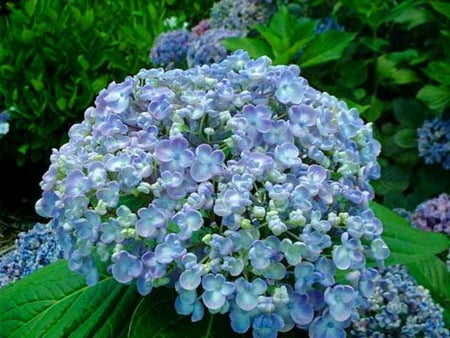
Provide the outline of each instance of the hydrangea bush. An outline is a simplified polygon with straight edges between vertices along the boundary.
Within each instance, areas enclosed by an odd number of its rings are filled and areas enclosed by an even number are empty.
[[[438,337],[442,338],[446,337],[450,337],[450,333],[445,327],[443,319],[443,311],[442,307],[434,303],[427,289],[418,284],[409,274],[406,268],[401,265],[395,265],[386,269],[380,274],[374,276],[376,283],[375,291],[370,298],[366,308],[361,311],[361,318],[352,322],[349,332],[352,337]]]
[[[58,243],[57,238],[53,230],[46,224],[36,223],[33,228],[28,231],[20,233],[15,243],[15,248],[11,251],[0,257],[0,288],[5,286],[32,273],[32,272],[53,262],[63,257],[62,249]]]
[[[423,123],[422,127],[418,129],[418,146],[419,156],[424,158],[425,163],[442,165],[443,168],[450,170],[450,120],[444,120],[436,118],[432,120],[428,120]]]
[[[252,60],[244,51],[238,51],[218,64],[199,66],[184,70],[146,69],[120,83],[112,83],[98,95],[94,106],[86,110],[84,120],[70,128],[68,143],[52,153],[50,166],[41,183],[43,195],[36,205],[37,213],[48,218],[59,239],[71,269],[85,276],[89,286],[98,282],[100,261],[106,263],[109,272],[119,283],[136,285],[139,293],[145,295],[161,285],[173,288],[179,293],[174,305],[178,313],[191,316],[193,321],[201,320],[205,312],[228,314],[234,331],[242,334],[252,328],[254,336],[271,336],[297,328],[308,330],[311,337],[331,336],[343,337],[352,319],[358,318],[358,310],[372,293],[374,270],[366,266],[367,260],[375,260],[381,265],[390,252],[381,238],[382,224],[367,205],[374,195],[369,180],[379,177],[379,167],[376,160],[381,146],[373,139],[371,125],[363,122],[355,109],[349,109],[345,103],[308,85],[297,66],[273,66],[267,56]],[[347,274],[352,276],[350,285],[341,278]]]

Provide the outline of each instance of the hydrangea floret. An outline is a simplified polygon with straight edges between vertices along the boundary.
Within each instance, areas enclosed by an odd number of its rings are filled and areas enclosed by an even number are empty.
[[[309,330],[312,337],[341,336],[373,288],[365,277],[372,269],[365,267],[370,258],[382,264],[389,252],[381,237],[382,225],[367,204],[375,196],[368,181],[378,178],[380,170],[376,160],[381,146],[373,138],[371,125],[363,122],[355,110],[336,98],[311,87],[295,65],[275,67],[267,56],[254,60],[242,51],[237,51],[219,63],[194,67],[187,70],[146,69],[120,83],[112,83],[98,95],[94,107],[87,108],[83,122],[71,126],[68,143],[52,153],[50,166],[41,183],[43,193],[35,208],[40,215],[50,218],[72,269],[86,276],[88,285],[95,284],[99,277],[96,261],[105,262],[114,278],[120,283],[136,285],[142,296],[163,285],[174,288],[178,294],[174,304],[178,313],[191,316],[192,321],[201,320],[205,312],[228,314],[234,331],[242,333],[252,329],[255,336],[271,337],[294,328]],[[359,275],[347,286],[337,275]]]
[[[450,171],[450,120],[444,120],[437,118],[434,119],[425,121],[422,126],[418,130],[418,146],[419,156],[424,158],[426,164],[437,164]]]

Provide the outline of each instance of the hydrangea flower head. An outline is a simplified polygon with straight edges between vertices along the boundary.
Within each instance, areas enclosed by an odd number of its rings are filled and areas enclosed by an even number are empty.
[[[268,1],[262,0],[220,0],[212,5],[210,16],[210,23],[212,28],[223,28],[231,30],[238,30],[247,33],[256,24],[266,24],[276,9],[275,4]]]
[[[222,61],[228,55],[226,48],[222,45],[221,41],[230,37],[241,37],[244,35],[241,31],[222,28],[212,28],[207,30],[201,35],[199,36],[189,44],[187,52],[187,63],[189,67],[205,64],[210,64]]]
[[[426,164],[440,164],[444,169],[450,170],[450,120],[443,120],[436,118],[432,120],[428,120],[423,123],[422,127],[418,129],[418,146],[419,156],[424,158]]]
[[[84,120],[71,128],[69,142],[53,152],[50,167],[41,184],[44,191],[36,206],[38,213],[50,219],[73,270],[85,275],[89,284],[94,283],[97,276],[95,261],[99,259],[109,265],[109,271],[118,282],[135,285],[143,296],[161,285],[174,286],[178,294],[174,304],[178,313],[191,316],[193,321],[200,320],[205,312],[229,314],[232,328],[241,333],[252,329],[255,336],[272,336],[296,328],[310,331],[314,335],[335,334],[340,337],[371,290],[367,277],[366,259],[384,260],[389,252],[381,237],[382,225],[367,206],[374,193],[368,181],[378,178],[379,168],[376,159],[380,151],[380,144],[373,139],[371,126],[360,119],[357,112],[335,97],[312,88],[296,66],[273,66],[267,56],[252,61],[244,51],[238,51],[218,63],[193,67],[187,70],[144,70],[102,91],[96,105],[87,109]],[[336,276],[338,272],[362,275],[351,286],[340,284]],[[112,92],[117,100],[103,101]],[[156,108],[164,102],[164,113]]]
[[[450,199],[448,194],[443,193],[437,197],[426,201],[418,205],[415,210],[411,213],[410,218],[412,225],[423,230],[430,231],[441,232],[450,236]]]
[[[192,35],[187,29],[179,29],[177,30],[171,31],[160,34],[155,41],[150,53],[150,60],[154,66],[161,66],[169,69],[178,68],[182,68],[185,66],[187,53],[189,44],[192,39]]]
[[[443,318],[443,310],[441,306],[433,302],[428,290],[419,285],[409,274],[406,268],[400,264],[386,268],[381,274],[377,274],[373,279],[376,285],[375,289],[366,306],[360,311],[361,315],[360,318],[353,320],[349,330],[350,336],[355,337],[450,337],[450,331],[445,328],[445,324]]]

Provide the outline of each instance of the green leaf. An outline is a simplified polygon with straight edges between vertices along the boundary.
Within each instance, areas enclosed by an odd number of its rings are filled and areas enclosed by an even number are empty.
[[[418,147],[417,146],[417,130],[415,129],[408,128],[406,129],[402,129],[395,133],[394,136],[394,141],[399,147],[407,149],[414,148]]]
[[[384,195],[392,191],[396,191],[401,192],[405,190],[410,185],[409,178],[409,173],[402,168],[398,166],[391,165],[386,167],[382,167],[380,179],[372,182],[372,186],[373,186],[377,194]]]
[[[411,29],[415,27],[430,21],[432,17],[429,12],[424,9],[420,8],[406,8],[397,15],[393,20],[394,22],[407,25],[407,29]]]
[[[372,96],[370,102],[369,109],[365,111],[362,115],[367,121],[372,122],[376,121],[379,117],[380,118],[384,110],[384,102],[378,99],[374,96]]]
[[[28,0],[30,1],[25,1],[25,3],[23,5],[24,8],[26,13],[29,17],[32,17],[34,13],[36,8],[37,0]]]
[[[271,49],[269,45],[264,41],[260,39],[256,38],[245,38],[232,37],[222,40],[222,44],[229,50],[234,51],[240,49],[247,51],[250,57],[255,58],[261,57],[261,56],[265,55],[271,58],[274,57]]]
[[[409,69],[398,69],[393,72],[390,76],[394,84],[398,84],[400,85],[404,84],[408,84],[419,81],[419,78],[415,72]]]
[[[387,261],[388,264],[401,264],[408,263],[431,257],[448,249],[450,244],[450,239],[443,234],[425,231],[414,228],[408,221],[391,210],[375,202],[370,202],[370,207],[383,224],[383,230],[382,237],[392,252]]]
[[[450,86],[441,86],[439,87],[431,85],[426,85],[421,88],[417,94],[417,98],[422,101],[432,110],[437,111],[437,117],[441,117],[443,110],[446,108],[450,101]]]
[[[340,59],[345,49],[350,43],[355,38],[356,34],[337,31],[328,31],[313,38],[307,45],[304,52],[301,57],[300,62],[300,66],[304,68],[328,62],[332,60]]]
[[[394,114],[396,118],[403,126],[413,128],[417,128],[421,126],[425,118],[424,109],[423,105],[418,102],[417,100],[413,99],[400,98],[396,98],[392,103],[392,107]]]
[[[437,1],[432,1],[434,2],[430,2],[430,5],[438,12],[442,14],[448,18],[446,19],[450,19],[450,4],[445,2]]]
[[[64,337],[68,336],[79,337],[116,337],[123,336],[130,320],[130,315],[141,298],[134,287],[130,287],[119,284],[111,277],[104,277],[96,285],[89,287],[85,285],[85,278],[74,273],[69,270],[66,261],[58,261],[33,273],[25,278],[0,290],[1,307],[0,320],[3,336],[8,337],[29,337],[32,332],[33,336],[58,337]]]
[[[424,70],[425,74],[432,79],[442,84],[446,85],[450,85],[450,71],[449,73],[450,66],[450,62],[446,61],[433,61],[428,64],[428,65]]]

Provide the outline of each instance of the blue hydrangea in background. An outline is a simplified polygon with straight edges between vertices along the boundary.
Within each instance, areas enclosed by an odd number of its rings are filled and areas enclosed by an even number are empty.
[[[424,158],[426,164],[440,164],[444,169],[450,170],[450,120],[444,120],[436,118],[434,119],[425,121],[421,128],[418,129],[418,146],[419,156]]]
[[[205,64],[210,64],[221,61],[229,54],[221,42],[224,39],[231,37],[240,37],[244,36],[243,32],[239,31],[220,28],[212,28],[207,30],[190,44],[187,51],[187,63],[189,67]]]
[[[0,257],[0,287],[4,286],[28,275],[34,271],[55,261],[63,257],[62,250],[57,241],[56,235],[49,225],[46,224],[36,223],[32,229],[28,231],[20,233],[15,243],[15,249]]]
[[[68,143],[52,153],[50,166],[41,183],[43,193],[35,208],[39,214],[50,219],[71,269],[85,276],[89,286],[98,282],[99,272],[95,263],[98,259],[108,265],[108,271],[119,283],[136,285],[138,292],[144,296],[162,285],[176,289],[175,310],[195,321],[201,320],[205,312],[229,314],[232,329],[239,334],[252,330],[255,336],[269,337],[298,328],[309,332],[311,337],[340,337],[374,290],[374,284],[370,282],[375,270],[366,266],[366,259],[373,259],[381,265],[390,252],[382,238],[382,225],[367,204],[375,196],[369,180],[379,178],[380,170],[377,160],[381,145],[373,138],[371,125],[363,123],[357,111],[336,98],[311,87],[296,66],[273,66],[269,58],[250,59],[247,53],[239,50],[219,63],[182,70],[146,69],[120,83],[112,83],[98,95],[94,106],[87,109],[83,121],[70,127]],[[338,283],[337,274],[357,276],[350,286]]]
[[[409,274],[404,266],[400,265],[396,265],[387,268],[379,275],[375,279],[376,286],[373,294],[370,298],[366,308],[361,311],[361,317],[353,321],[349,331],[351,337],[440,337],[438,338],[450,337],[450,333],[445,327],[443,319],[443,310],[441,306],[433,302],[428,290],[418,284]]]
[[[161,66],[168,69],[179,68],[184,68],[186,65],[186,57],[189,44],[192,38],[192,33],[185,29],[179,29],[177,30],[171,31],[160,34],[156,40],[150,52],[150,60],[154,66]]]
[[[8,124],[9,114],[6,112],[1,112],[0,115],[0,138],[5,135],[9,132],[9,122]]]
[[[410,217],[411,223],[416,227],[428,231],[441,232],[450,236],[450,200],[448,194],[443,193],[437,197],[426,201],[418,205]]]
[[[275,11],[277,6],[272,1],[258,0],[220,0],[211,7],[210,20],[211,27],[224,29],[241,31],[247,34],[255,24],[266,24]]]
[[[334,30],[335,31],[345,31],[345,27],[344,27],[337,22],[336,19],[331,17],[329,17],[325,18],[319,19],[318,23],[315,29],[315,34],[320,34],[325,33],[325,32]]]

